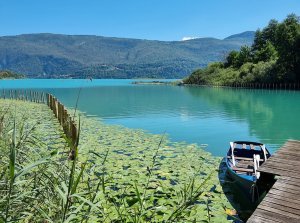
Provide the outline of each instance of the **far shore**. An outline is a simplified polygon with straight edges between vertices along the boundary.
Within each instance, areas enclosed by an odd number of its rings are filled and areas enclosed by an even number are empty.
[[[132,82],[132,84],[143,85],[183,85],[182,81],[161,81],[156,80],[152,81],[136,81]]]

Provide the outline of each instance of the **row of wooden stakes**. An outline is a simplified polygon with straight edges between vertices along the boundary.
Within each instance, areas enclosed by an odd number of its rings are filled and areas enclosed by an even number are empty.
[[[0,98],[7,99],[11,99],[29,101],[39,103],[46,103],[47,97],[46,98],[46,93],[42,92],[35,91],[29,90],[8,90],[2,89],[4,90],[0,91]]]
[[[0,98],[6,99],[10,99],[28,101],[32,102],[39,103],[47,104],[52,111],[62,127],[65,134],[68,142],[70,146],[70,151],[69,158],[74,159],[75,154],[75,149],[78,145],[79,139],[79,131],[75,122],[74,118],[68,112],[64,105],[56,98],[51,94],[43,92],[28,90],[2,90],[0,93]]]
[[[64,105],[55,98],[52,94],[46,93],[47,100],[47,104],[49,107],[53,112],[55,116],[58,120],[63,129],[66,136],[71,149],[70,151],[69,158],[73,159],[75,155],[75,149],[78,145],[79,139],[79,132],[77,126],[75,122],[75,117],[72,117],[68,112]]]
[[[280,90],[300,90],[300,83],[296,83],[296,82],[294,83],[242,83],[224,84],[213,84],[213,85],[198,83],[197,85],[203,86],[216,87],[223,87],[238,88],[257,89],[261,89]]]

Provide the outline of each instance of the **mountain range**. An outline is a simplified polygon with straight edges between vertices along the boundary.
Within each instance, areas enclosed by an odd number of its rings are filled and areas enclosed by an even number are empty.
[[[243,45],[251,45],[254,38],[254,32],[248,31],[242,33],[230,36],[224,39],[208,38],[200,38],[183,41],[162,41],[107,37],[87,35],[73,35],[51,34],[46,33],[40,34],[26,34],[14,36],[4,36],[0,37],[0,70],[10,70],[14,72],[25,74],[28,78],[139,78],[143,77],[170,78],[181,78],[189,74],[194,70],[198,68],[205,67],[209,62],[222,61],[231,50],[237,50]]]

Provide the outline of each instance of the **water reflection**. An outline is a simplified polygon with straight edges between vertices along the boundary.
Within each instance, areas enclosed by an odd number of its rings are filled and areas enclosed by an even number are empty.
[[[274,147],[277,147],[281,145],[288,139],[300,139],[300,132],[298,129],[300,122],[299,116],[300,112],[300,106],[299,102],[300,96],[300,92],[290,91],[279,91],[244,89],[246,90],[234,89],[204,89],[200,91],[196,88],[186,88],[194,97],[201,98],[201,100],[205,100],[217,110],[221,110],[229,117],[233,119],[247,121],[249,128],[249,134],[254,135],[263,142],[271,145],[274,152]]]

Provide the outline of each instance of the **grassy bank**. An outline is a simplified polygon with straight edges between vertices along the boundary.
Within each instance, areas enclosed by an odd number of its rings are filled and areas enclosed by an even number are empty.
[[[231,221],[227,214],[232,208],[223,192],[218,179],[218,169],[221,158],[215,158],[194,144],[178,143],[170,142],[166,135],[153,135],[140,130],[133,130],[118,126],[106,125],[95,118],[89,118],[82,114],[80,119],[81,127],[77,160],[68,160],[69,149],[61,128],[51,112],[46,105],[18,101],[0,100],[0,194],[0,214],[2,222],[147,222],[220,222]]]

